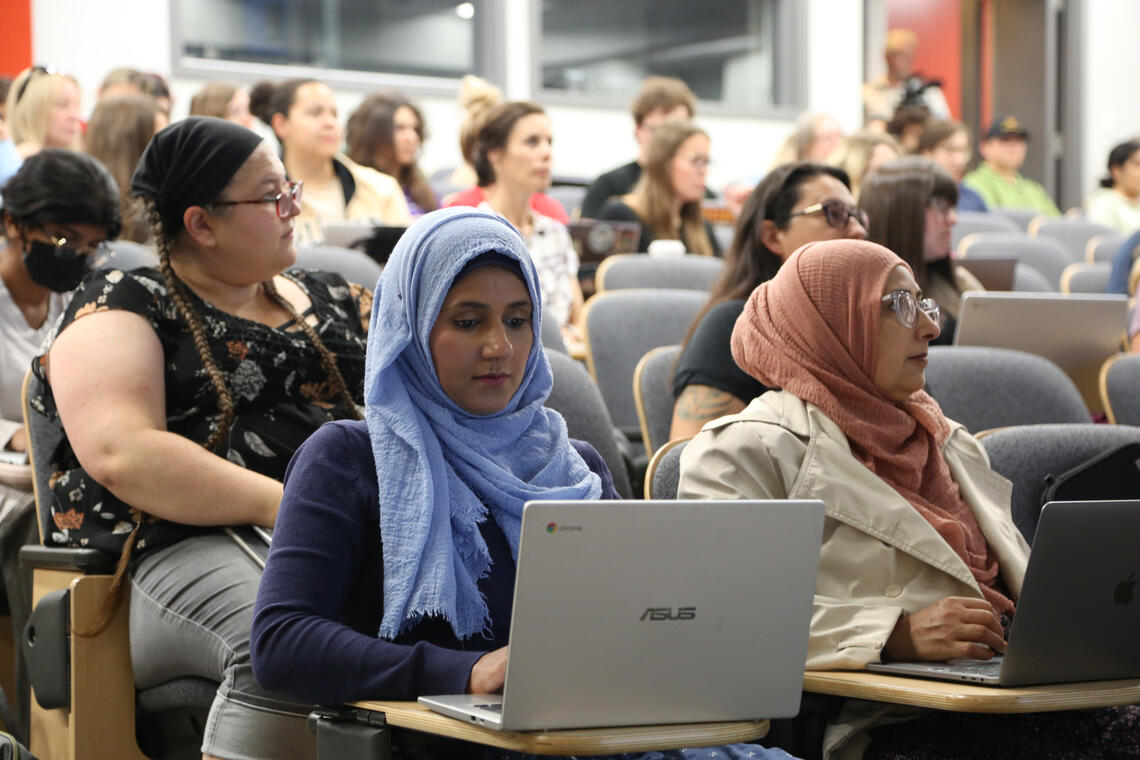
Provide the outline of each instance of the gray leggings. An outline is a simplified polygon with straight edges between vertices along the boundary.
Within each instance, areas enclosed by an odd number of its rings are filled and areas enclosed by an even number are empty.
[[[250,626],[261,570],[227,535],[219,533],[190,538],[147,555],[139,562],[131,586],[130,621],[131,654],[136,685],[142,690],[180,677],[196,676],[221,682],[211,709],[201,751],[226,760],[296,760],[316,758],[316,740],[305,724],[310,708],[259,687],[252,674],[249,653]]]

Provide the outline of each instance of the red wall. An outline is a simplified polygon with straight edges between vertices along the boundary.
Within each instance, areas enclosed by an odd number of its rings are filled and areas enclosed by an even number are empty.
[[[961,109],[962,32],[962,10],[960,0],[887,0],[888,28],[908,28],[917,35],[919,42],[914,70],[929,79],[938,79],[942,81],[942,88],[954,117],[960,119]]]
[[[0,18],[0,75],[13,77],[32,64],[31,0],[3,0],[3,12]]]

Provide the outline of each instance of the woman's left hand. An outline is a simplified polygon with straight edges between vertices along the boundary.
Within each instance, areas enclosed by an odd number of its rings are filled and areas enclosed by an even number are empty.
[[[481,657],[472,668],[467,687],[467,693],[476,694],[493,694],[501,691],[505,681],[508,647],[503,647],[492,651]]]

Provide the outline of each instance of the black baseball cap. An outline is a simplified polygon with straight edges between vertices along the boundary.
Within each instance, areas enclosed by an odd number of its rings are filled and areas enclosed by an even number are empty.
[[[1019,137],[1028,141],[1029,139],[1029,133],[1017,118],[1012,116],[1005,116],[994,120],[985,136],[987,139],[1009,137]]]

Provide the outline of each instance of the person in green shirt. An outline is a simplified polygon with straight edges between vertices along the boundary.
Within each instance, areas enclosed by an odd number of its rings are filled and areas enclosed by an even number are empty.
[[[965,176],[963,182],[982,196],[989,208],[1004,208],[1031,209],[1050,216],[1060,216],[1060,211],[1053,200],[1041,185],[1022,176],[1019,171],[1026,158],[1029,134],[1015,117],[1008,116],[994,121],[980,145],[979,150],[984,160],[983,164]]]

